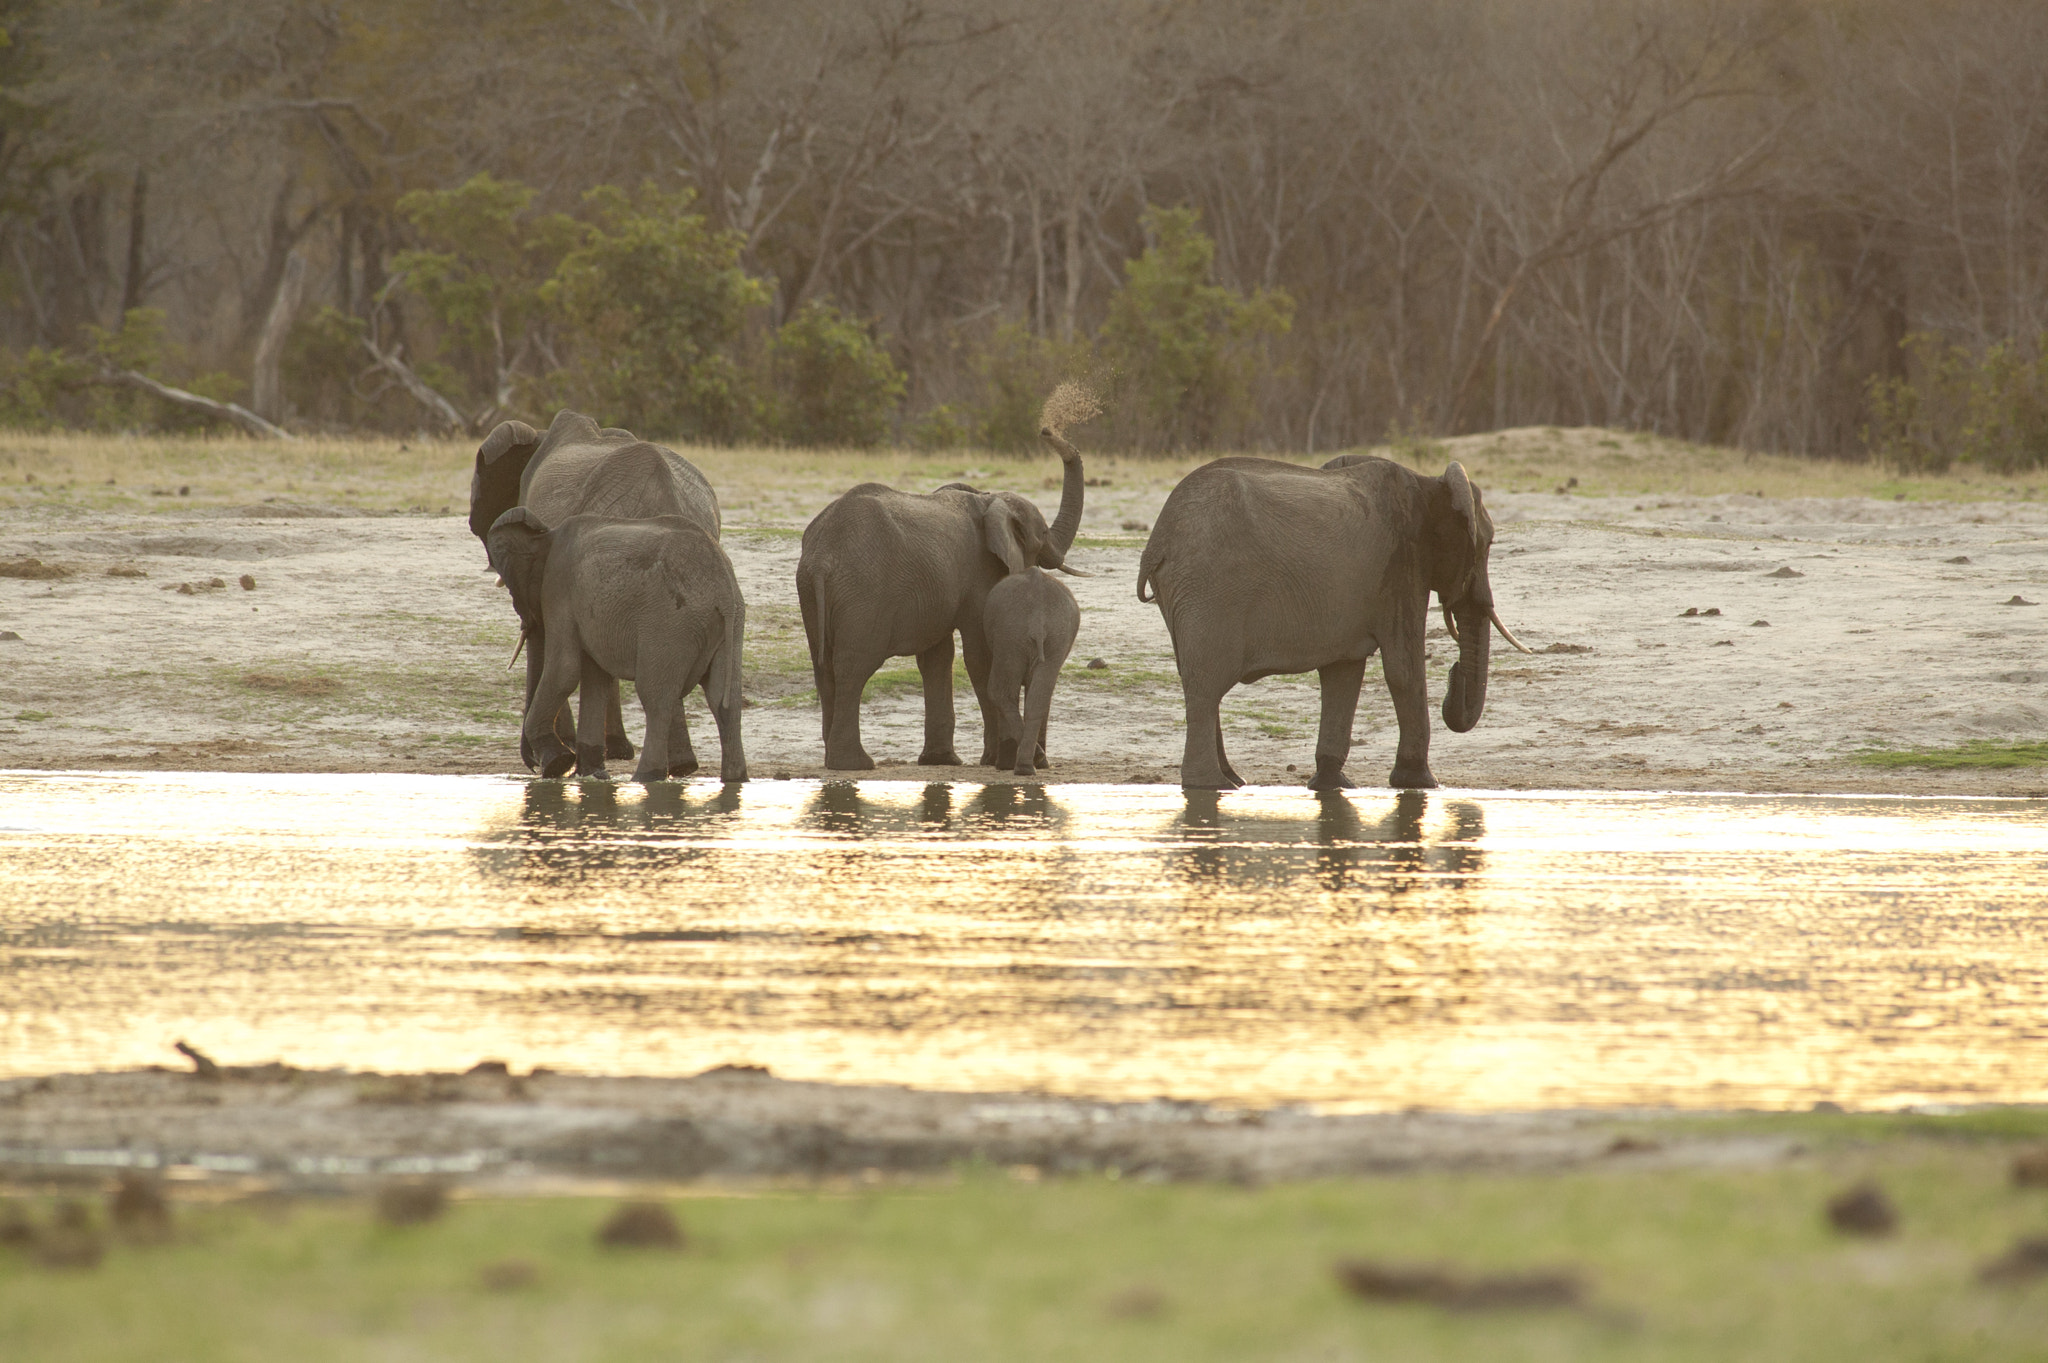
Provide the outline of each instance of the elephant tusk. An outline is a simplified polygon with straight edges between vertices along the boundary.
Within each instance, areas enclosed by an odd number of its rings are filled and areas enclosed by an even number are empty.
[[[1458,631],[1448,602],[1439,598],[1443,618],[1446,630],[1454,641],[1460,641]]]
[[[1513,647],[1526,654],[1533,654],[1534,651],[1521,643],[1501,620],[1496,609],[1489,612],[1492,624]]]
[[[1072,568],[1064,563],[1056,565],[1056,571],[1072,576],[1086,578],[1094,576],[1092,573]]]
[[[526,645],[528,634],[528,629],[522,627],[514,652],[508,662],[505,670],[509,671],[518,660]]]

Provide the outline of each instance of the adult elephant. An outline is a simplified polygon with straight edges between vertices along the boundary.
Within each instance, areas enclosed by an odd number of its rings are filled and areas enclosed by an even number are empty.
[[[1435,479],[1379,457],[1348,455],[1316,468],[1257,458],[1229,457],[1200,467],[1173,488],[1140,557],[1138,599],[1157,600],[1173,641],[1187,711],[1182,786],[1223,790],[1244,784],[1224,755],[1219,704],[1229,688],[1275,674],[1319,672],[1322,710],[1312,789],[1351,787],[1344,770],[1365,664],[1379,651],[1401,734],[1390,786],[1433,788],[1424,645],[1430,592],[1438,595],[1447,627],[1460,646],[1441,713],[1453,732],[1470,731],[1482,715],[1487,687],[1489,625],[1526,653],[1495,612],[1487,569],[1494,530],[1480,494],[1457,462]]]
[[[826,767],[839,770],[869,770],[875,766],[860,738],[860,701],[868,679],[891,656],[915,655],[921,675],[925,710],[921,764],[959,765],[954,746],[953,665],[955,631],[985,725],[981,764],[996,764],[1001,722],[988,684],[991,656],[982,621],[987,594],[1006,575],[1033,565],[1061,571],[1082,517],[1084,476],[1081,455],[1049,429],[1040,433],[1059,453],[1064,466],[1061,506],[1050,527],[1032,500],[1012,492],[985,492],[957,482],[917,495],[872,483],[855,486],[828,505],[805,527],[796,584],[821,706]]]
[[[674,451],[642,440],[620,428],[601,428],[590,418],[564,408],[543,434],[519,420],[502,422],[488,434],[477,453],[472,480],[469,527],[482,542],[498,518],[516,505],[530,508],[544,525],[558,525],[575,515],[595,515],[618,519],[682,518],[717,540],[723,528],[717,496],[702,473]],[[630,760],[636,752],[624,732],[618,684],[615,680],[606,685],[605,757]],[[681,707],[677,707],[670,735],[670,775],[686,776],[698,768]],[[527,632],[526,700],[531,705],[544,663],[545,641],[537,628]],[[573,726],[558,712],[554,727],[564,741],[573,741]],[[535,753],[522,733],[521,756],[529,768],[535,766]]]

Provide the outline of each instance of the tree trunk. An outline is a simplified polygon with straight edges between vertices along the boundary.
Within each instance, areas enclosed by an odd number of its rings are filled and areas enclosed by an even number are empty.
[[[281,382],[281,362],[283,349],[302,297],[306,268],[305,258],[295,250],[286,261],[256,346],[251,387],[252,406],[267,421],[275,422],[283,418],[284,404]]]
[[[138,169],[132,185],[128,227],[127,256],[120,317],[125,319],[128,313],[141,305],[144,285],[144,250],[146,235],[146,206],[148,178],[146,169]]]
[[[229,420],[251,434],[286,441],[295,441],[296,437],[236,403],[222,402],[170,386],[135,371],[106,369],[100,376],[101,381],[108,384],[135,388],[187,408]]]

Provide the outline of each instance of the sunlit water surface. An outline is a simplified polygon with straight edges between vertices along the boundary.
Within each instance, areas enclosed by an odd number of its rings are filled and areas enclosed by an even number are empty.
[[[465,1068],[480,1058],[608,1073],[691,1073],[719,1063],[759,1063],[786,1077],[924,1086],[1472,1110],[1622,1104],[1785,1106],[2048,1100],[2048,805],[2037,802],[1666,795],[1250,790],[1205,799],[1162,787],[778,782],[660,789],[443,777],[0,773],[0,1074],[178,1063],[168,1043],[186,1037],[225,1061],[400,1070]]]

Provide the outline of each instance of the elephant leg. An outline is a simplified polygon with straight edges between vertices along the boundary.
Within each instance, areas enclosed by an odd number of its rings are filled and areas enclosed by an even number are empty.
[[[828,657],[822,645],[816,585],[810,577],[800,571],[797,582],[800,611],[805,630],[807,647],[813,666],[815,692],[819,700],[821,715],[821,740],[830,743],[834,713],[834,691]]]
[[[942,641],[916,655],[922,684],[924,711],[924,746],[917,763],[925,765],[961,765],[955,746],[955,718],[952,669],[955,653],[953,632],[948,630]]]
[[[832,724],[825,741],[825,767],[835,770],[872,770],[876,764],[863,747],[860,734],[860,706],[865,685],[885,659],[873,656],[849,657],[843,654],[833,659],[831,664]]]
[[[635,685],[646,716],[647,727],[632,781],[642,784],[651,784],[668,778],[671,766],[670,737],[674,731],[683,706],[682,669],[671,665],[657,669],[648,667],[643,660]]]
[[[1058,662],[1044,657],[1032,668],[1017,749],[1015,775],[1031,775],[1034,762],[1040,767],[1050,766],[1045,760],[1045,739],[1048,727],[1050,706],[1059,668]]]
[[[618,679],[610,679],[604,689],[604,741],[606,757],[621,760],[634,758],[636,751],[624,731],[621,692]]]
[[[668,738],[666,775],[678,779],[693,775],[701,766],[690,739],[686,716],[687,690],[673,708],[671,720],[666,731]],[[653,732],[651,721],[649,733]]]
[[[1389,777],[1389,785],[1398,788],[1436,788],[1437,784],[1429,768],[1430,718],[1427,696],[1426,667],[1421,627],[1404,632],[1406,636],[1382,648],[1384,676],[1394,705],[1399,731],[1396,761]]]
[[[979,612],[974,612],[975,618],[960,627],[964,663],[983,719],[984,739],[979,765],[1000,767],[999,750],[1002,737],[1002,711],[998,708],[990,680],[993,660],[992,651],[979,620]]]
[[[1218,689],[1192,681],[1184,673],[1183,684],[1186,715],[1186,732],[1180,782],[1187,789],[1232,789],[1244,783],[1228,768],[1223,748],[1220,724],[1220,701],[1225,688]]]
[[[1315,791],[1350,788],[1356,784],[1349,779],[1344,770],[1350,747],[1355,713],[1361,690],[1365,660],[1334,664],[1318,669],[1321,691],[1321,721],[1315,753],[1316,767],[1308,786]]]
[[[704,678],[704,693],[719,732],[721,747],[721,780],[728,785],[748,781],[748,769],[743,746],[741,713],[742,705],[741,679],[736,647],[729,645],[719,650]]]
[[[606,750],[604,730],[606,688],[616,683],[586,654],[581,658],[581,682],[578,703],[578,720],[576,730],[576,772],[579,777],[602,780],[610,779],[605,767]]]
[[[522,727],[522,753],[531,755],[530,765],[549,778],[559,778],[576,765],[576,754],[570,745],[563,742],[557,731],[557,719],[580,679],[580,672],[573,646],[566,646],[544,659],[544,667],[535,671],[533,695]]]
[[[536,629],[529,635],[526,653],[526,714],[532,714],[546,661],[546,644],[543,630]],[[551,748],[572,749],[575,740],[572,717],[564,710],[568,695],[566,691],[542,717],[555,741]],[[522,722],[520,752],[523,763],[530,769],[540,769],[544,761],[529,735],[529,726]],[[572,680],[568,691],[573,691],[575,684]]]
[[[1013,656],[1007,649],[992,659],[988,679],[988,690],[998,714],[998,731],[994,766],[1013,769],[1018,774],[1030,774],[1030,750],[1021,742],[1024,720],[1019,705],[1019,695],[1026,679]]]

